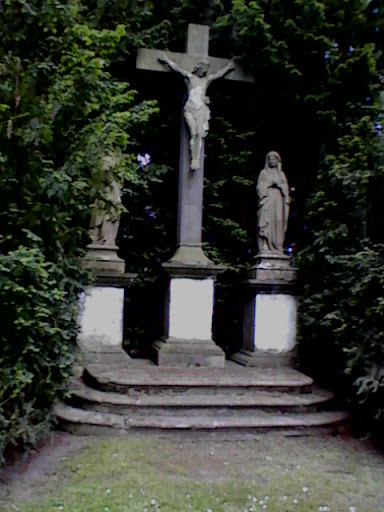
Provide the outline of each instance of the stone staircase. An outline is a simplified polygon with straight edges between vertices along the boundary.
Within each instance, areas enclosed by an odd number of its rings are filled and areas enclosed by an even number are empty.
[[[331,430],[347,418],[347,413],[335,410],[332,393],[317,388],[311,378],[289,368],[246,368],[227,360],[225,369],[209,368],[161,368],[146,360],[130,360],[124,363],[111,365],[91,364],[86,367],[81,378],[70,382],[71,397],[67,403],[56,405],[56,415],[60,424],[64,429],[81,434],[103,434],[113,432],[123,434],[133,430],[155,430],[159,431],[194,430],[211,431],[215,430],[256,431],[283,429],[292,431],[314,429]]]

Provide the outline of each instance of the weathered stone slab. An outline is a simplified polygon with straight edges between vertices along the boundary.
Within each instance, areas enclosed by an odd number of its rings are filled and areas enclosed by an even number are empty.
[[[93,271],[96,275],[101,272],[114,272],[122,275],[125,271],[125,261],[117,256],[118,247],[115,245],[101,245],[93,244],[88,246],[86,255],[84,259],[84,267]]]
[[[216,418],[201,416],[170,417],[159,414],[142,417],[133,417],[116,414],[93,412],[59,404],[54,411],[61,425],[69,431],[87,435],[108,433],[104,429],[116,429],[116,432],[132,429],[177,430],[201,430],[232,429],[236,431],[240,429],[245,430],[267,430],[276,429],[280,430],[300,428],[307,429],[319,427],[329,427],[339,424],[347,419],[348,413],[338,411],[301,414],[282,414],[278,412],[273,414],[258,412],[250,417],[221,417]]]
[[[132,386],[137,390],[152,387],[153,391],[169,389],[184,391],[192,388],[202,390],[207,394],[211,390],[216,393],[217,389],[228,388],[233,392],[237,389],[250,388],[298,392],[309,392],[313,384],[313,379],[291,368],[245,368],[231,361],[226,361],[225,369],[217,368],[192,367],[188,368],[175,368],[159,367],[147,361],[138,361],[140,364],[129,367],[123,364],[119,366],[99,365],[88,365],[86,369],[86,379],[91,378],[93,387],[105,391],[117,391],[126,393]]]
[[[170,301],[169,310],[169,317],[168,336],[173,338],[211,340],[212,336],[212,319],[213,303],[214,283],[212,279],[200,279],[174,278],[170,280],[169,301]]]
[[[276,353],[281,353],[290,352],[295,347],[296,341],[297,305],[296,297],[290,295],[278,294],[257,294],[255,302],[254,325],[254,349],[260,351],[272,351]]]
[[[86,361],[98,361],[102,362],[113,361],[118,361],[122,358],[129,358],[122,348],[123,338],[123,318],[124,288],[91,286],[81,299],[82,305],[82,312],[80,320],[81,329],[77,339],[77,343],[83,354]]]

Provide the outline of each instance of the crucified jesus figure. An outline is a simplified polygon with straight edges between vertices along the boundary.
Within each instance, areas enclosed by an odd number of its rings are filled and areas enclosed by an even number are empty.
[[[200,159],[203,142],[208,133],[210,116],[209,99],[206,95],[207,90],[211,82],[224,76],[229,72],[233,70],[235,66],[232,61],[215,73],[208,75],[209,66],[209,62],[205,60],[200,61],[195,67],[192,72],[182,69],[171,59],[166,54],[162,54],[159,58],[160,62],[165,64],[172,70],[179,73],[183,76],[187,86],[188,92],[188,97],[184,107],[184,117],[189,129],[190,135],[190,143],[191,161],[190,168],[194,171],[200,169]]]

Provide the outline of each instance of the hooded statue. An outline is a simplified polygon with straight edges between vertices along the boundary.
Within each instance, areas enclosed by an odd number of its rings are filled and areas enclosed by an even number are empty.
[[[258,240],[259,254],[273,253],[278,254],[283,253],[283,245],[288,222],[289,208],[290,199],[287,178],[282,170],[281,159],[280,155],[276,151],[272,151],[267,154],[264,168],[260,173],[257,181],[258,211]]]

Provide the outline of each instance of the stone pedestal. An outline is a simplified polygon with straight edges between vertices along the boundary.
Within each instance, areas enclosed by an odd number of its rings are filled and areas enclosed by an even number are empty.
[[[296,270],[291,264],[290,258],[282,254],[272,255],[258,255],[254,265],[247,274],[246,279],[241,283],[244,300],[243,319],[243,345],[240,351],[232,356],[233,360],[246,366],[271,367],[292,366],[296,347],[297,315],[297,300],[295,294]]]
[[[195,366],[224,368],[225,362],[225,353],[212,341],[212,324],[214,301],[214,285],[217,274],[223,271],[225,267],[213,264],[203,253],[200,246],[194,247],[180,247],[171,260],[163,265],[169,277],[166,296],[165,313],[165,336],[153,345],[153,360],[160,366],[186,367]]]
[[[113,362],[117,362],[123,357],[127,357],[122,347],[123,339],[123,317],[124,289],[105,286],[91,286],[81,299],[83,309],[81,317],[81,330],[78,336],[77,342],[87,362],[106,362],[106,360]]]
[[[95,275],[113,272],[114,273],[123,274],[125,270],[125,261],[117,256],[118,246],[114,245],[100,244],[95,243],[87,246],[87,254],[84,260],[85,267],[90,269],[97,274]]]
[[[84,260],[85,267],[93,271],[95,278],[95,284],[89,287],[80,299],[82,308],[80,319],[80,331],[76,340],[81,352],[81,358],[84,363],[112,363],[129,361],[129,357],[123,349],[123,328],[125,288],[135,279],[136,275],[124,272],[126,262],[117,256],[117,246],[91,244],[88,248],[88,253]]]

